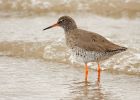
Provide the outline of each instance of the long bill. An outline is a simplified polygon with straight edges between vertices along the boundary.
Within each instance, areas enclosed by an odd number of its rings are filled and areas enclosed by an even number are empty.
[[[44,29],[43,30],[43,31],[49,29],[53,27],[59,26],[59,24],[57,23],[55,24],[54,24]]]

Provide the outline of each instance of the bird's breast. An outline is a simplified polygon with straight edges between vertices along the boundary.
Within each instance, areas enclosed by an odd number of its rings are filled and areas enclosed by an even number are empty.
[[[66,45],[70,48],[74,48],[72,47],[76,46],[77,42],[76,41],[76,37],[72,35],[67,34],[65,37],[66,41]]]

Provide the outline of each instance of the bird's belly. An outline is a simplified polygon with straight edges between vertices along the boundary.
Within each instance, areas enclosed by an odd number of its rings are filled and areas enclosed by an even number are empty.
[[[81,49],[77,48],[79,49],[71,49],[71,57],[73,61],[84,62],[85,63],[92,62],[96,62],[104,60],[109,58],[110,57],[107,53],[103,52],[105,53],[101,52],[88,51]]]

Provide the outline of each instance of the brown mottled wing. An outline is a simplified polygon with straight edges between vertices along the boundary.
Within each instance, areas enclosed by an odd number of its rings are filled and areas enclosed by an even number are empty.
[[[118,49],[118,50],[122,48],[122,47],[115,44],[106,39],[102,36],[96,33],[91,32],[79,29],[77,29],[74,33],[76,37],[74,41],[76,42],[76,46],[77,46],[84,49],[88,51],[95,51],[102,52],[109,51],[113,51]]]

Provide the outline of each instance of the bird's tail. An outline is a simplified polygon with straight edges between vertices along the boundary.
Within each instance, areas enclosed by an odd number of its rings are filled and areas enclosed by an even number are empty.
[[[117,48],[113,50],[109,50],[108,52],[116,52],[117,53],[122,52],[127,50],[129,48],[124,47],[120,47],[118,48]]]

